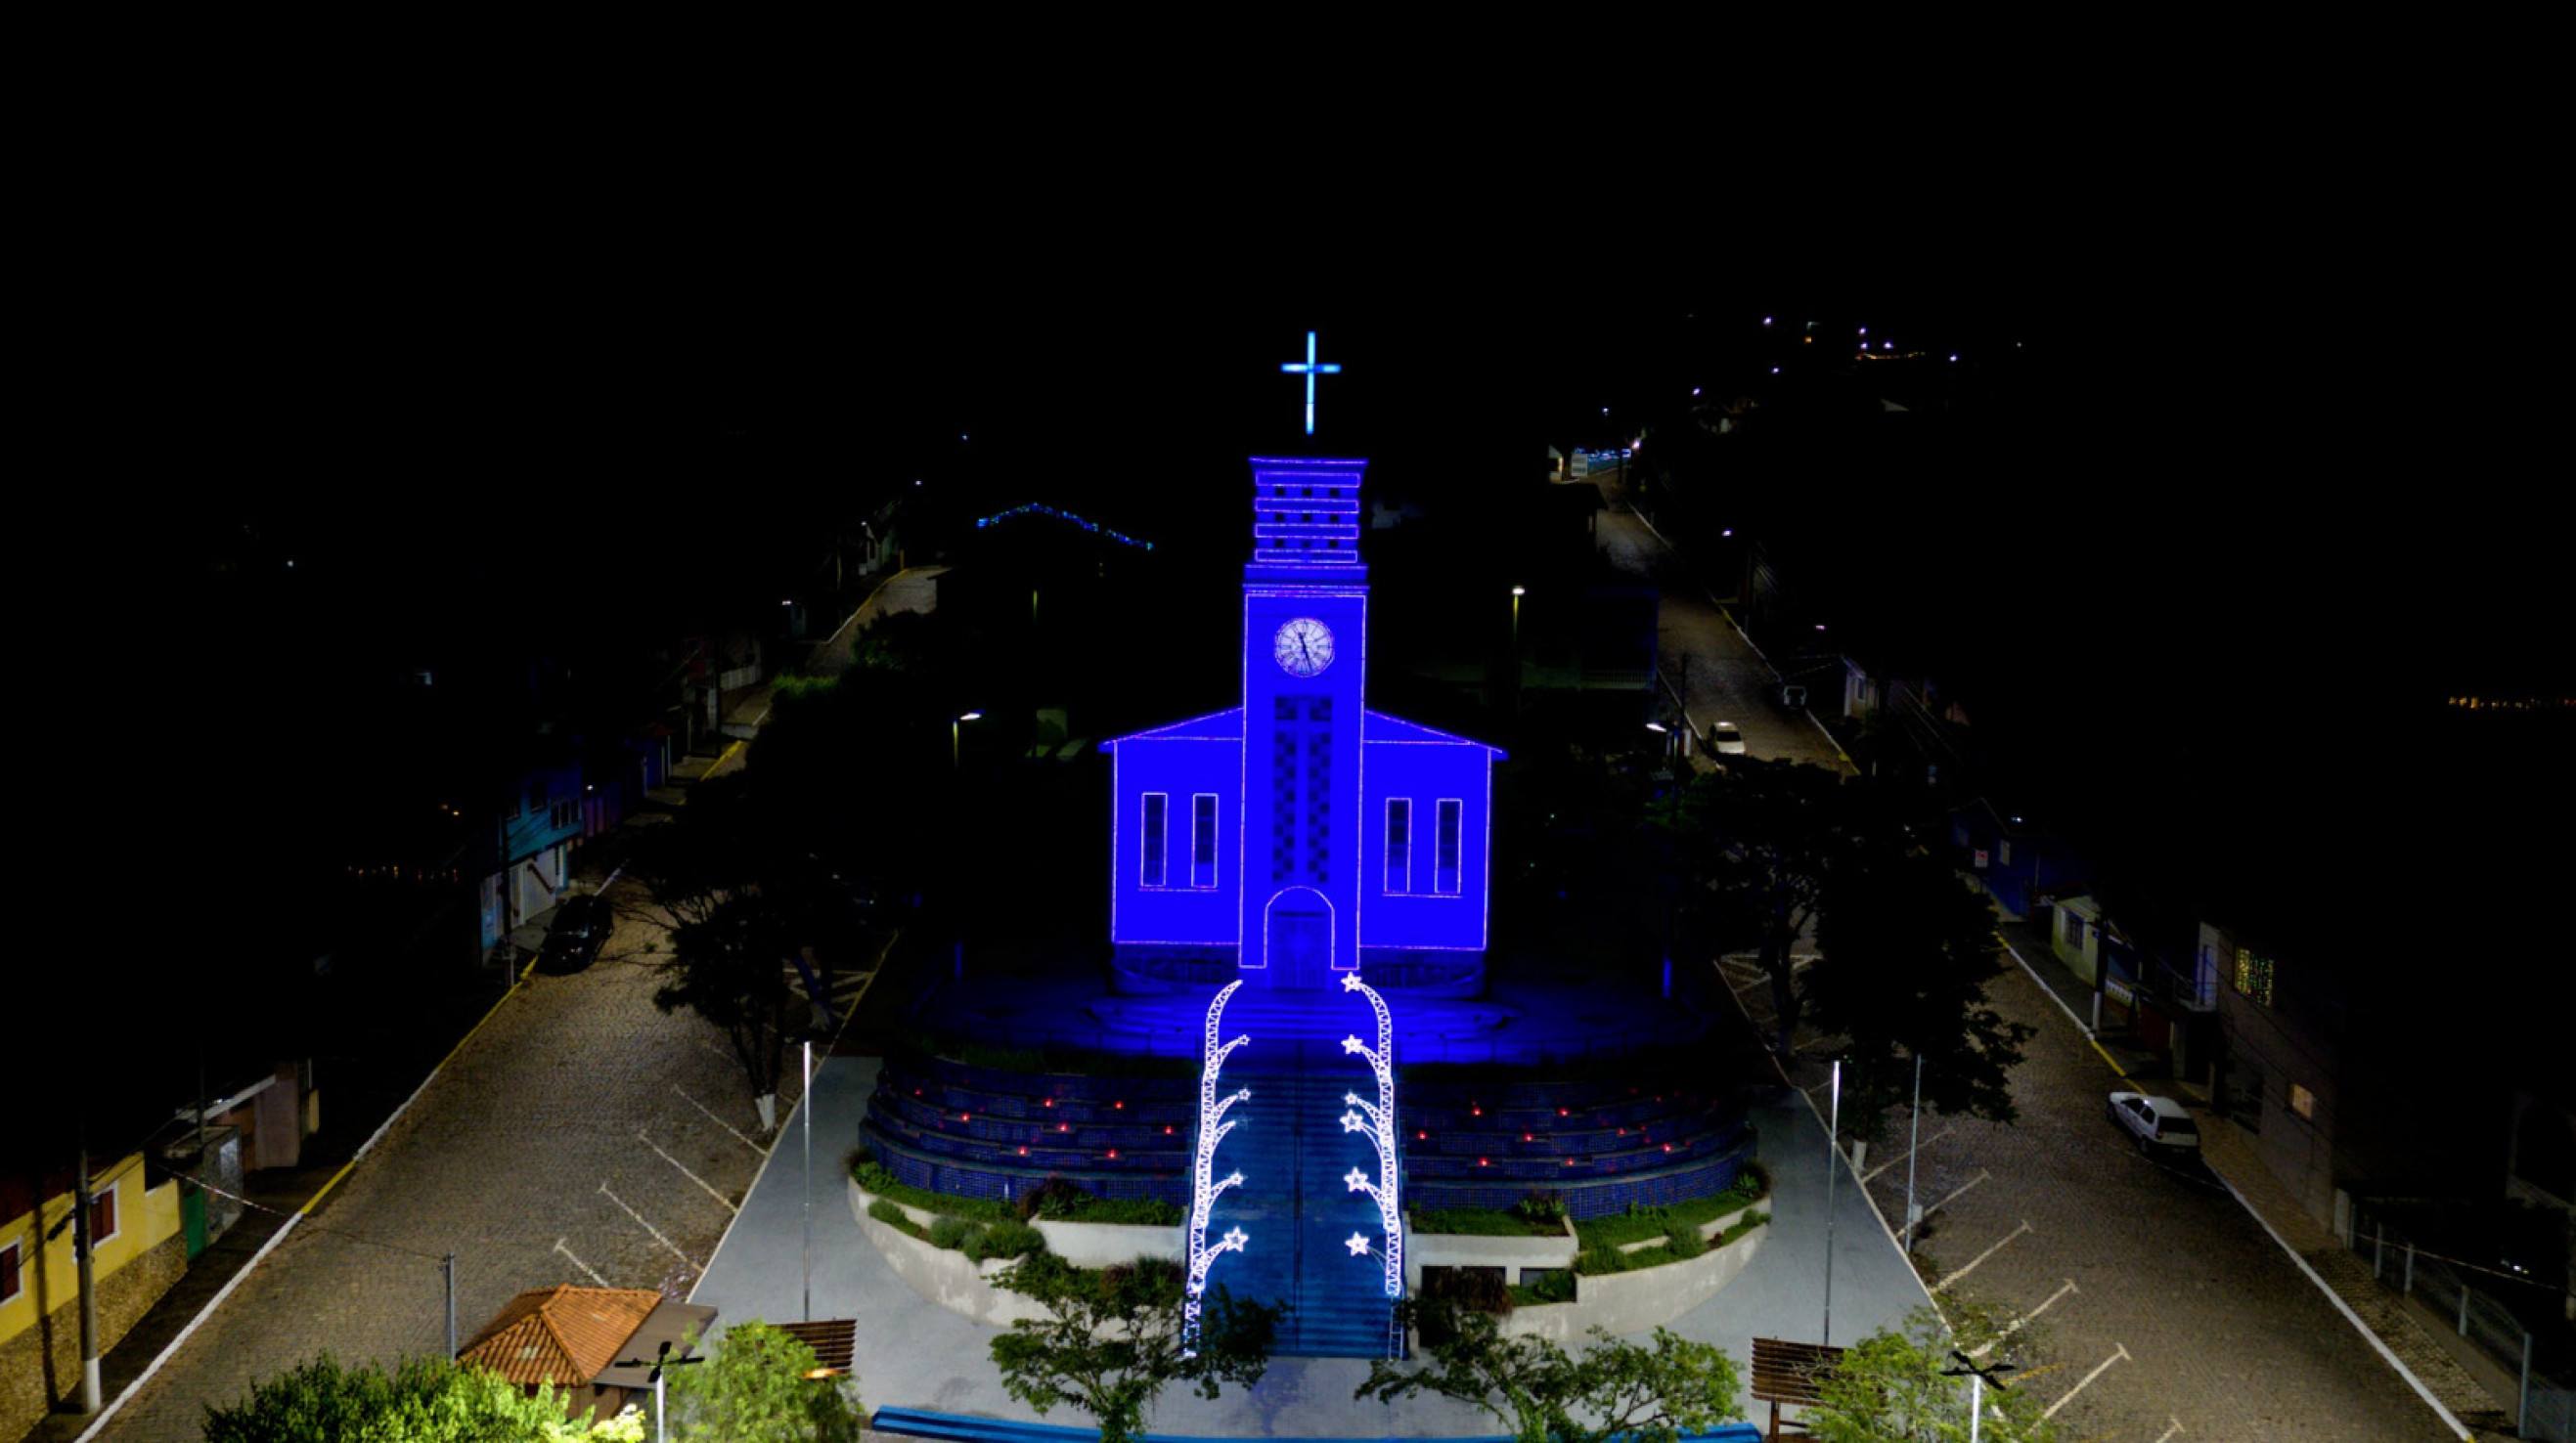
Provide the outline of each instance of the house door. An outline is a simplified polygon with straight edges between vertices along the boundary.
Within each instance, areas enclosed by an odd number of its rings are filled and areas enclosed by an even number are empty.
[[[1322,989],[1330,985],[1333,942],[1332,911],[1327,899],[1311,888],[1293,887],[1274,895],[1267,909],[1265,927],[1266,982],[1275,989]]]

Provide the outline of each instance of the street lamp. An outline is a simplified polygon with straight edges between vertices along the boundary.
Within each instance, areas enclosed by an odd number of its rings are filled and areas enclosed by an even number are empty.
[[[961,745],[961,724],[981,719],[982,713],[976,709],[961,714],[952,720],[952,773],[956,772],[960,767]]]
[[[668,1368],[703,1363],[705,1359],[697,1357],[669,1358],[672,1343],[665,1339],[654,1359],[649,1364],[641,1357],[621,1360],[612,1366],[624,1368],[650,1366],[649,1378],[654,1390],[655,1428],[657,1443],[667,1443],[667,1432],[664,1373]]]

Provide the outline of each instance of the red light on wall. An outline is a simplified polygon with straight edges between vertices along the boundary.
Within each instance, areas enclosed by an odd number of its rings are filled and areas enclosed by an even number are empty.
[[[1025,1146],[1021,1146],[1017,1148],[1017,1155],[1025,1157],[1029,1151]]]
[[[1116,1149],[1110,1149],[1107,1154],[1108,1159],[1113,1160],[1117,1159],[1118,1153]]]
[[[1562,1160],[1562,1166],[1570,1167],[1575,1164],[1573,1158],[1569,1157]]]
[[[1482,1117],[1481,1106],[1471,1107],[1471,1115],[1477,1117]]]
[[[1477,1165],[1481,1168],[1489,1165],[1489,1160],[1481,1157],[1477,1160]]]
[[[1050,1097],[1042,1100],[1042,1106],[1051,1109],[1055,1104],[1055,1099]]]
[[[1417,1130],[1417,1140],[1427,1140],[1427,1131]]]
[[[1558,1116],[1563,1117],[1570,1116],[1569,1110],[1561,1106],[1558,1110]]]
[[[1526,1143],[1534,1141],[1534,1135],[1526,1132],[1522,1136],[1522,1140]]]
[[[1668,1143],[1661,1144],[1661,1150],[1666,1153],[1672,1152],[1672,1145]]]
[[[1124,1105],[1123,1100],[1113,1101],[1113,1110],[1123,1110]]]
[[[967,1123],[971,1122],[971,1114],[967,1113],[961,1113],[958,1120],[962,1123]]]
[[[1059,1123],[1058,1130],[1061,1133],[1069,1132],[1069,1124]]]
[[[1165,1125],[1162,1130],[1164,1135],[1169,1136],[1174,1134],[1174,1127],[1171,1125]]]

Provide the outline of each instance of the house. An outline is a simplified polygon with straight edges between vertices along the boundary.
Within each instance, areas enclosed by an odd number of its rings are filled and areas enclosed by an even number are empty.
[[[78,1396],[83,1381],[75,1242],[73,1174],[68,1167],[34,1185],[18,1177],[0,1177],[0,1438],[19,1438],[31,1430],[58,1401]],[[97,1169],[90,1181],[90,1227],[100,1353],[114,1346],[174,1284],[188,1266],[177,1182],[166,1176],[154,1181],[139,1150]]]
[[[2089,878],[2089,868],[2071,849],[2022,815],[2005,811],[1981,796],[1950,811],[1951,838],[1959,866],[1979,880],[2008,920],[2020,920],[2062,892],[2080,891]]]
[[[670,1301],[655,1290],[560,1285],[521,1292],[480,1328],[459,1352],[459,1359],[497,1374],[530,1394],[547,1385],[563,1389],[569,1417],[612,1417],[633,1402],[650,1407],[651,1386],[648,1366],[620,1367],[621,1360],[650,1359],[668,1342],[675,1357],[688,1355],[683,1340],[702,1337],[717,1316],[716,1308]]]
[[[582,768],[569,757],[528,762],[516,772],[516,781],[498,800],[489,819],[491,846],[484,860],[479,893],[480,941],[485,952],[555,904],[572,882],[571,845],[585,835]]]

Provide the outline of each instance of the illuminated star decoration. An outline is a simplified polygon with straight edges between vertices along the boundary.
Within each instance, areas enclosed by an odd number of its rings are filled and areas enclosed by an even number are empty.
[[[1317,334],[1311,330],[1307,335],[1306,358],[1304,362],[1281,363],[1282,373],[1301,374],[1305,377],[1305,399],[1304,403],[1305,435],[1314,435],[1316,406],[1315,377],[1319,374],[1338,374],[1342,368],[1339,363],[1318,363],[1317,358]]]
[[[1193,1162],[1192,1203],[1188,1233],[1188,1275],[1184,1330],[1184,1355],[1194,1356],[1203,1295],[1209,1270],[1221,1254],[1245,1250],[1249,1238],[1239,1226],[1231,1228],[1211,1246],[1205,1236],[1216,1198],[1245,1182],[1239,1169],[1218,1180],[1212,1177],[1214,1151],[1238,1123],[1224,1117],[1233,1106],[1250,1098],[1251,1090],[1245,1087],[1219,1098],[1216,1088],[1223,1064],[1233,1051],[1249,1043],[1248,1036],[1239,1036],[1220,1044],[1223,1011],[1232,994],[1243,984],[1238,979],[1217,991],[1206,1013],[1198,1129]]]
[[[1372,1007],[1377,1045],[1373,1048],[1356,1036],[1345,1037],[1342,1051],[1367,1061],[1377,1083],[1374,1103],[1350,1091],[1343,1098],[1347,1110],[1340,1119],[1344,1132],[1358,1132],[1369,1140],[1379,1161],[1375,1180],[1357,1166],[1343,1179],[1350,1191],[1366,1193],[1377,1204],[1385,1240],[1383,1251],[1385,1295],[1391,1298],[1403,1296],[1401,1209],[1399,1174],[1400,1155],[1394,1134],[1396,1119],[1392,1065],[1392,1021],[1383,997],[1353,972],[1343,976],[1343,990],[1360,994]]]
[[[1369,1240],[1362,1234],[1356,1232],[1344,1241],[1352,1256],[1365,1256],[1370,1252]]]

